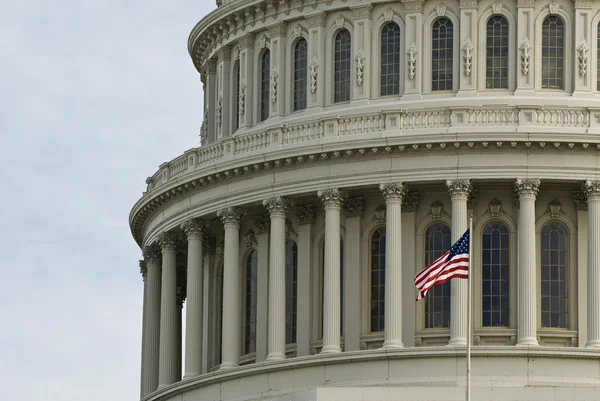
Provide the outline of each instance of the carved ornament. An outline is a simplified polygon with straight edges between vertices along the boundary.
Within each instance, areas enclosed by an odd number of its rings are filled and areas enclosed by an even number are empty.
[[[577,211],[586,211],[588,210],[587,199],[587,193],[583,190],[577,190],[573,192],[573,200]]]
[[[600,181],[596,180],[587,180],[584,184],[584,190],[586,194],[588,201],[590,200],[590,197],[595,197],[594,201],[600,197]]]
[[[529,67],[531,46],[528,40],[526,38],[521,44],[519,48],[520,52],[521,66],[521,72],[523,76],[527,76],[529,72]]]
[[[585,77],[587,73],[588,63],[588,59],[589,47],[584,40],[577,48],[577,55],[579,75],[581,77]]]
[[[447,180],[446,185],[450,194],[451,198],[458,197],[468,197],[472,189],[472,186],[469,179],[458,179],[454,180]]]
[[[318,62],[316,57],[313,57],[312,61],[310,65],[310,89],[311,93],[315,93],[317,89],[318,67]]]
[[[548,203],[548,207],[547,208],[546,213],[548,213],[554,218],[558,217],[562,211],[562,208],[560,202],[556,199],[555,199]]]
[[[264,234],[269,232],[270,230],[270,221],[271,223],[270,216],[267,214],[261,214],[254,219],[254,227],[256,228],[257,234]]]
[[[363,84],[364,70],[364,66],[365,54],[364,56],[363,51],[361,48],[358,53],[355,60],[356,60],[357,85],[360,86]]]
[[[314,224],[316,217],[316,206],[312,204],[308,204],[306,205],[300,206],[296,208],[295,213],[299,225]]]
[[[386,222],[387,209],[386,205],[382,204],[377,207],[374,212],[374,218],[377,222],[382,223]]]
[[[290,204],[289,198],[280,196],[277,196],[263,201],[263,204],[267,209],[271,217],[285,217],[287,213],[288,208]]]
[[[472,61],[474,48],[470,40],[467,40],[464,44],[462,48],[463,54],[464,69],[464,73],[467,77],[471,75],[472,67]]]
[[[241,221],[241,219],[244,213],[242,208],[238,207],[227,207],[218,211],[217,210],[217,215],[222,221],[225,227],[234,227],[239,228]]]
[[[325,208],[341,208],[344,202],[347,197],[347,193],[343,190],[336,188],[329,188],[324,190],[318,191],[318,196],[321,200]]]
[[[214,255],[216,251],[216,239],[213,237],[208,237],[206,235],[203,239],[203,254],[206,255]]]
[[[497,217],[502,213],[504,213],[501,202],[496,199],[493,199],[489,204],[488,208],[488,212],[491,216],[495,218]]]
[[[182,223],[180,227],[184,232],[188,239],[191,238],[201,238],[206,230],[206,222],[199,218],[193,218]]]
[[[244,244],[247,248],[255,247],[257,243],[257,240],[254,234],[253,230],[250,229],[244,236],[243,238]]]
[[[277,100],[277,96],[278,82],[279,75],[277,71],[276,66],[271,73],[271,80],[270,84],[271,96],[271,101],[274,105],[275,104]]]
[[[412,42],[409,47],[407,54],[408,56],[407,60],[408,64],[408,75],[410,80],[414,80],[416,73],[416,65],[417,59],[416,57],[418,52],[417,49],[415,42]]]
[[[141,274],[144,281],[145,281],[147,274],[147,262],[144,260],[139,260],[140,274]]]
[[[411,191],[406,193],[403,199],[402,207],[402,211],[405,212],[416,212],[417,209],[419,204],[419,193],[415,191]]]
[[[157,242],[147,246],[143,248],[143,254],[144,260],[148,263],[161,263],[162,258],[161,249]]]
[[[344,214],[346,218],[361,217],[363,213],[364,207],[364,199],[361,197],[357,197],[355,198],[349,198],[345,200],[344,207]]]
[[[435,219],[439,219],[444,213],[444,209],[443,204],[439,201],[435,200],[430,206],[430,209],[429,214]]]
[[[175,250],[179,242],[179,236],[175,232],[167,231],[162,233],[158,237],[158,242],[160,245],[162,250]]]
[[[515,191],[519,194],[519,198],[525,197],[536,197],[539,190],[540,183],[540,179],[517,179],[515,182]]]
[[[379,187],[383,194],[384,199],[388,202],[402,202],[403,199],[407,190],[406,186],[402,183],[387,183],[379,185]]]

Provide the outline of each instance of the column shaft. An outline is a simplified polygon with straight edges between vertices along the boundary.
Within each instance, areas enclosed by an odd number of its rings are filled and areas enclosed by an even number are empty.
[[[586,347],[600,347],[600,181],[588,181],[586,184],[588,203],[588,266],[587,289],[588,293],[587,304],[587,322],[588,334]]]
[[[307,323],[297,325],[297,356],[306,356],[310,355],[310,340],[311,336],[310,311],[311,286],[310,279],[313,238],[312,229],[316,214],[316,206],[309,204],[296,208],[296,215],[298,222],[298,269],[297,284],[298,288],[297,317],[297,321]]]
[[[143,279],[143,301],[142,334],[142,338],[141,363],[140,394],[140,398],[143,398],[145,389],[147,380],[148,380],[146,368],[147,362],[146,363],[147,355],[144,351],[146,347],[146,335],[148,300],[147,270],[146,261],[141,260],[139,261],[140,267],[140,271],[142,275]]]
[[[160,248],[155,244],[144,248],[144,258],[146,261],[147,274],[146,281],[146,291],[145,308],[146,316],[143,329],[143,365],[142,372],[144,379],[143,378],[142,398],[155,391],[158,386],[158,380],[160,324],[161,302],[161,259]]]

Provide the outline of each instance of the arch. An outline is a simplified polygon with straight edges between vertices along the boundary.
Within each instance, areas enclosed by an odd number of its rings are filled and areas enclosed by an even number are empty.
[[[572,21],[570,15],[560,6],[555,10],[551,10],[548,5],[545,5],[535,18],[535,45],[531,45],[535,52],[535,62],[534,67],[535,81],[535,90],[553,90],[571,92],[573,89],[573,71],[575,61],[572,56]],[[563,88],[542,88],[542,29],[543,21],[550,16],[555,16],[560,18],[564,24],[563,57]]]
[[[486,51],[482,51],[487,48],[487,23],[490,18],[494,16],[503,16],[508,22],[508,88],[504,89],[513,91],[516,89],[517,71],[517,62],[515,58],[517,53],[516,44],[516,28],[517,24],[514,16],[508,7],[504,6],[499,10],[494,10],[490,5],[479,17],[478,23],[479,35],[479,49],[483,49],[478,52],[478,86],[479,90],[488,90],[486,83]]]
[[[432,68],[432,54],[433,24],[441,18],[446,18],[451,22],[453,27],[452,38],[452,89],[445,91],[436,91],[439,92],[457,92],[459,85],[459,32],[460,26],[459,19],[450,8],[446,8],[444,16],[439,16],[434,12],[428,15],[424,22],[423,49],[423,93],[434,93],[432,85],[432,79],[433,75]]]
[[[350,52],[349,69],[350,75],[349,79],[350,91],[350,101],[352,97],[352,89],[354,82],[354,65],[355,67],[353,42],[354,38],[354,28],[351,22],[340,14],[337,21],[343,21],[341,25],[339,25],[335,22],[329,26],[325,38],[326,42],[325,73],[325,80],[321,82],[329,87],[326,91],[326,98],[325,100],[328,105],[336,104],[334,95],[335,87],[335,39],[339,32],[345,30],[349,32],[350,36]]]
[[[399,96],[403,94],[405,89],[406,64],[405,47],[405,22],[399,13],[393,11],[387,14],[387,19],[383,13],[377,20],[373,22],[372,33],[371,48],[372,62],[371,60],[372,82],[372,98],[376,98],[381,96],[381,53],[381,35],[384,28],[388,23],[396,23],[400,29],[400,38],[399,61],[400,70],[399,77],[399,85],[398,94],[392,96]]]

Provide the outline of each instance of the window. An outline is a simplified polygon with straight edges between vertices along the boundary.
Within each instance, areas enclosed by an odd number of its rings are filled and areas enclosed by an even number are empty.
[[[425,312],[425,328],[448,328],[450,324],[450,303],[451,283],[449,281],[444,284],[433,286],[426,297]],[[447,251],[451,246],[451,232],[449,227],[442,223],[434,223],[426,231],[425,239],[426,267]]]
[[[340,236],[340,332],[343,336],[343,325],[344,287],[344,246],[343,237]],[[323,308],[324,304],[324,291],[325,269],[325,262],[324,241],[321,242],[322,268],[322,273],[320,285],[320,293],[322,297],[321,302],[321,323],[323,322],[324,312]],[[321,326],[321,338],[323,335],[323,326]]]
[[[370,288],[371,292],[370,297],[371,319],[371,332],[380,332],[384,330],[385,302],[385,269],[386,247],[386,227],[379,227],[373,234],[371,238],[371,279]]]
[[[247,257],[245,261],[245,338],[244,342],[245,346],[245,354],[256,352],[256,331],[257,309],[257,251],[253,250]]]
[[[485,327],[509,326],[509,232],[507,226],[500,222],[491,222],[483,228],[482,236],[482,326]]]
[[[294,82],[293,95],[294,111],[304,110],[307,106],[307,63],[308,59],[307,52],[307,41],[302,38],[296,44],[294,48]]]
[[[439,18],[433,23],[432,32],[432,91],[453,90],[453,23],[447,18]]]
[[[508,23],[507,19],[498,15],[488,18],[486,33],[486,89],[508,89],[508,51],[509,42]]]
[[[344,102],[350,100],[351,54],[351,36],[349,31],[344,29],[337,34],[335,38],[334,71],[334,102]]]
[[[295,242],[290,240],[286,242],[285,264],[286,272],[286,287],[285,291],[286,297],[286,344],[296,343],[297,323],[297,273],[298,269],[297,262],[298,257],[297,250],[297,246]]]
[[[568,306],[567,298],[568,290],[568,281],[567,276],[568,270],[567,253],[567,244],[568,236],[565,228],[559,222],[552,222],[547,224],[542,228],[541,239],[541,283],[542,289],[541,293],[542,299],[542,327],[567,328]]]
[[[400,28],[397,23],[390,22],[383,27],[381,34],[381,57],[380,64],[381,68],[380,75],[380,96],[399,95],[400,91]]]
[[[235,87],[234,110],[235,115],[234,118],[234,125],[233,129],[234,133],[239,127],[239,123],[240,119],[239,113],[240,85],[240,65],[237,61],[234,68],[236,80],[235,83]]]
[[[564,23],[560,17],[552,15],[545,18],[542,25],[542,88],[549,89],[564,89]]]
[[[263,54],[261,60],[261,74],[260,97],[260,122],[265,121],[269,116],[270,85],[270,50],[267,49]]]

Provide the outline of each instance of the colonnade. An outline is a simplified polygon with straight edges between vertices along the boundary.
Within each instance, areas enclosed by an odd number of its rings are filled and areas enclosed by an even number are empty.
[[[181,380],[181,348],[179,327],[181,315],[177,296],[176,246],[180,238],[174,231],[161,233],[157,241],[143,248],[144,261],[140,263],[144,280],[141,397]],[[535,203],[540,184],[540,179],[525,178],[514,181],[519,200],[518,250],[518,346],[537,346],[535,223]],[[402,348],[402,302],[413,302],[413,294],[402,294],[402,271],[416,266],[402,266],[402,202],[408,189],[404,183],[383,183],[380,187],[386,206],[386,244],[384,348]],[[240,227],[244,212],[241,207],[232,206],[217,211],[224,228],[224,246],[223,301],[221,370],[237,367],[241,356],[242,332],[240,283],[242,279],[239,259]],[[323,310],[323,342],[321,354],[341,353],[340,334],[340,230],[341,212],[348,194],[341,188],[329,188],[318,192],[325,214]],[[268,302],[267,361],[285,360],[285,225],[290,199],[281,195],[263,201],[270,217],[270,234]],[[193,218],[180,225],[187,240],[187,300],[184,380],[202,375],[203,336],[203,242],[207,225],[202,218]],[[588,204],[588,252],[587,347],[600,347],[600,181],[586,181],[583,186]],[[467,342],[467,280],[453,280],[451,294],[451,320],[449,345],[464,346]],[[467,202],[472,186],[468,178],[446,181],[452,204],[452,243],[467,230]],[[301,238],[300,243],[304,250],[306,246]],[[309,324],[299,320],[299,324]]]

